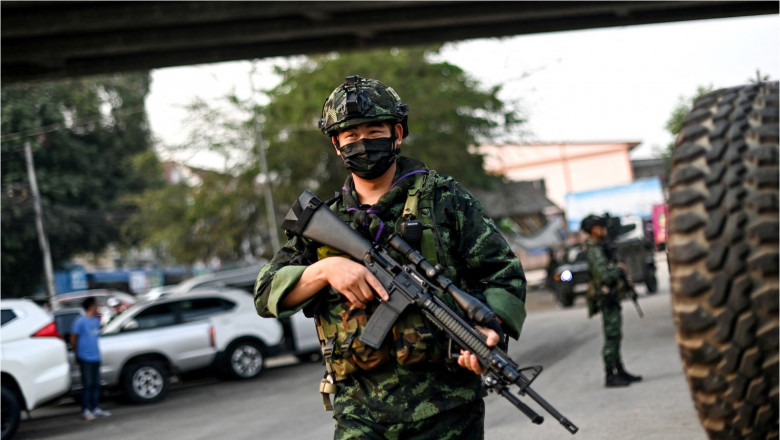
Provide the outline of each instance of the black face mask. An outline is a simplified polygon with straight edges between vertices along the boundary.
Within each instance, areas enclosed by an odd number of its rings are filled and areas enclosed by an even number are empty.
[[[394,142],[394,138],[386,138],[364,139],[339,147],[342,159],[347,169],[359,177],[368,180],[376,179],[387,171],[395,160],[400,152],[400,148],[393,150]]]

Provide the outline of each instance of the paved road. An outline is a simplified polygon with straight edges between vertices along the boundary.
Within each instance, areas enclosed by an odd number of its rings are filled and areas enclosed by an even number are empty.
[[[675,341],[665,261],[659,267],[659,293],[650,296],[639,294],[645,318],[639,319],[630,302],[624,303],[624,360],[630,371],[643,375],[644,381],[622,389],[604,389],[600,350],[602,341],[599,318],[588,319],[581,298],[571,309],[560,309],[554,303],[549,292],[536,290],[528,292],[529,316],[520,342],[511,344],[510,355],[522,366],[543,364],[544,370],[532,387],[581,429],[574,437],[534,404],[529,404],[546,417],[542,425],[534,425],[503,398],[493,395],[487,397],[486,438],[492,440],[527,438],[538,440],[556,439],[603,440],[707,440],[696,416],[683,373]],[[32,411],[32,420],[24,420],[15,439],[45,439],[68,440],[99,439],[125,440],[188,439],[332,439],[332,418],[322,409],[317,386],[323,370],[319,364],[300,364],[292,360],[280,359],[261,378],[247,382],[221,381],[205,378],[178,384],[163,403],[145,406],[126,405],[116,400],[107,400],[104,406],[115,413],[111,418],[85,423],[78,418],[78,404],[67,398],[57,405]]]

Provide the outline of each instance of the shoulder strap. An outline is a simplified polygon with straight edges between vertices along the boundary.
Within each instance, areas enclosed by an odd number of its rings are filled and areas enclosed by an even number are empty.
[[[420,191],[427,179],[426,180],[427,173],[420,173],[415,176],[415,181],[408,191],[408,194],[402,216],[410,216],[418,217],[418,202]]]
[[[455,273],[450,255],[444,251],[434,217],[434,206],[435,188],[438,174],[432,170],[427,173],[422,173],[415,176],[415,181],[409,190],[403,212],[404,216],[412,215],[423,223],[424,227],[421,243],[421,254],[432,264],[442,264],[445,268],[447,277],[454,280]]]

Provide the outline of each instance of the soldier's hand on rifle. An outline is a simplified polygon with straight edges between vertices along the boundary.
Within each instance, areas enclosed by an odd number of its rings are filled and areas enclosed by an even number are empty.
[[[375,298],[374,291],[382,300],[389,301],[389,296],[386,290],[377,278],[362,264],[343,257],[330,257],[319,261],[318,263],[324,263],[330,266],[326,269],[328,284],[343,295],[351,305],[362,309]]]
[[[467,350],[462,349],[458,358],[458,364],[462,367],[481,375],[485,370],[480,364],[477,356]],[[486,344],[490,347],[497,345],[500,339],[499,335],[493,330],[480,326],[475,326],[475,328],[481,332],[486,337]]]
[[[362,309],[375,298],[375,292],[382,300],[389,301],[389,296],[386,290],[375,276],[362,264],[344,257],[333,256],[320,260],[306,268],[296,286],[282,301],[283,306],[290,307],[301,303],[328,285],[332,287],[343,295],[351,305]]]

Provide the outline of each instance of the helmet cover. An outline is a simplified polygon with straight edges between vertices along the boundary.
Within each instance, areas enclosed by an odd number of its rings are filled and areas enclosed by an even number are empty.
[[[403,138],[408,135],[407,119],[408,113],[408,105],[401,102],[401,98],[392,88],[377,80],[353,75],[345,78],[345,82],[334,90],[323,104],[321,118],[318,125],[321,131],[326,135],[333,136],[338,132],[365,123],[379,121],[394,121],[403,125]]]
[[[589,234],[594,226],[599,225],[597,226],[606,227],[607,223],[605,218],[591,214],[586,217],[586,218],[582,220],[581,225],[581,230]]]

